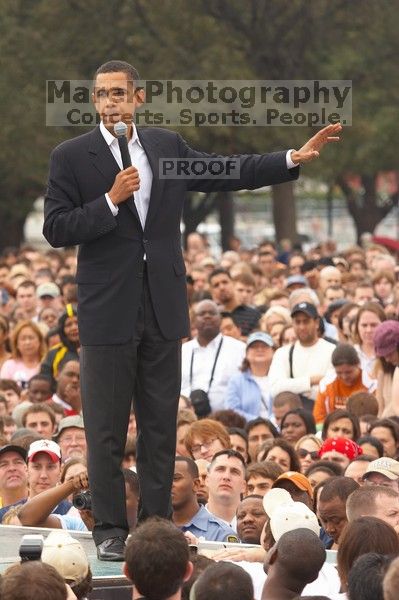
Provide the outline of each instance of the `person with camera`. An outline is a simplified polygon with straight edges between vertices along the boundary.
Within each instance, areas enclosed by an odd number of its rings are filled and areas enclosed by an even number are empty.
[[[226,408],[225,403],[225,397],[229,380],[231,376],[237,373],[245,356],[245,343],[220,333],[221,319],[220,310],[216,303],[210,300],[203,300],[197,304],[194,310],[194,324],[197,330],[197,337],[183,344],[182,349],[182,375],[181,394],[190,397],[197,415],[201,417],[205,417],[212,412]]]
[[[56,529],[65,529],[79,531],[92,531],[94,524],[94,517],[92,511],[91,496],[88,480],[87,471],[84,471],[61,484],[42,492],[27,502],[22,508],[18,515],[21,525],[33,527],[46,527]],[[138,496],[138,482],[136,474],[127,469],[122,469],[125,481],[126,505],[128,523],[130,530],[135,527],[137,518]],[[72,494],[74,507],[79,511],[79,516],[70,514],[60,515],[52,512],[57,505]]]

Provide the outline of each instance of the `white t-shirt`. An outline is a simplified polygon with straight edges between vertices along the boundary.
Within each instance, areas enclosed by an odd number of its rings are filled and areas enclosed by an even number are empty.
[[[313,582],[305,587],[302,595],[324,595],[330,598],[339,599],[340,581],[336,567],[328,563],[324,563],[317,579]],[[263,563],[242,561],[234,563],[243,568],[252,578],[254,589],[254,596],[255,600],[261,600],[262,592],[267,576],[263,569]],[[347,596],[343,595],[342,600]]]
[[[311,346],[303,346],[297,341],[294,346],[292,361],[292,369],[293,377],[290,376],[289,354],[291,345],[286,345],[276,350],[272,360],[269,372],[269,377],[271,392],[273,397],[284,391],[289,391],[296,394],[305,394],[314,400],[317,394],[318,386],[311,386],[310,381],[311,376],[321,375],[324,376],[332,367],[331,360],[331,356],[335,348],[335,345],[321,338]]]
[[[230,377],[238,373],[245,355],[246,347],[244,343],[229,336],[223,336],[219,334],[206,346],[200,346],[196,338],[187,342],[182,345],[182,371],[181,394],[189,396],[192,390],[199,389],[208,392],[212,411],[226,409],[225,400],[227,387]],[[209,382],[216,355],[221,339],[223,339],[215,369],[212,383],[209,390]],[[190,387],[190,367],[193,354],[192,382]]]

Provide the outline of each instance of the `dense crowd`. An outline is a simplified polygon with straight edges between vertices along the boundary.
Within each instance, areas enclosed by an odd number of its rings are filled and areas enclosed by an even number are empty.
[[[305,598],[394,599],[399,570],[399,296],[397,259],[383,246],[370,242],[338,252],[332,243],[317,245],[306,252],[264,241],[253,249],[243,248],[238,239],[231,240],[232,249],[215,259],[203,235],[189,234],[185,256],[192,337],[183,341],[181,394],[177,419],[176,460],[172,491],[173,523],[150,520],[136,528],[139,488],[135,470],[136,428],[133,399],[123,464],[128,522],[132,534],[127,548],[125,572],[134,585],[135,598],[212,600],[227,594],[238,600]],[[53,542],[66,556],[57,560],[53,551],[43,552],[43,564],[51,563],[71,588],[59,588],[71,597],[85,598],[91,588],[91,571],[83,552],[67,531],[90,531],[94,525],[86,465],[87,445],[81,412],[78,311],[75,249],[40,251],[27,246],[20,249],[7,248],[0,259],[0,523],[54,528],[46,543],[50,547]],[[24,568],[22,564],[3,577],[0,598],[10,599]],[[64,568],[75,551],[82,556],[73,574]],[[209,542],[236,542],[235,546],[215,550]],[[57,575],[42,565],[38,579]],[[175,541],[169,557],[163,538]]]

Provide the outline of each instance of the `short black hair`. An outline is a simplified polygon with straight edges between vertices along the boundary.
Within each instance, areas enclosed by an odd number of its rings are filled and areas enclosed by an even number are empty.
[[[358,483],[352,479],[344,476],[340,476],[338,477],[333,477],[327,480],[320,494],[320,501],[324,502],[328,502],[338,497],[341,501],[346,502],[351,493],[360,488]]]
[[[232,278],[228,270],[224,268],[220,267],[216,268],[210,273],[210,274],[208,278],[208,282],[211,283],[212,279],[218,275],[223,274],[227,276],[231,281],[232,279]]]
[[[359,557],[355,562],[349,572],[348,579],[348,590],[350,598],[362,600],[384,600],[383,587],[383,580],[386,572],[394,557],[370,552]]]
[[[247,422],[245,426],[245,430],[249,436],[251,430],[255,427],[262,424],[267,426],[271,433],[274,438],[280,437],[280,434],[275,425],[269,420],[261,417],[257,417],[257,418],[251,420]]]
[[[137,69],[130,64],[124,61],[118,60],[111,60],[102,64],[96,71],[93,78],[94,82],[96,80],[98,75],[104,73],[126,73],[129,79],[135,84],[139,83],[140,78]]]
[[[374,447],[377,451],[379,455],[379,457],[383,457],[384,451],[383,445],[380,440],[375,437],[371,435],[364,435],[366,436],[361,436],[357,441],[358,445],[361,446],[365,444],[368,444]]]
[[[196,463],[191,457],[181,456],[176,456],[175,458],[175,462],[184,462],[187,464],[187,468],[190,474],[194,479],[199,478],[199,472],[198,467]]]

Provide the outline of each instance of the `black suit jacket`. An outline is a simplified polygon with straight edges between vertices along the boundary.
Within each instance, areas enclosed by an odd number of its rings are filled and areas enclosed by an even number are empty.
[[[159,158],[208,158],[212,155],[192,150],[176,132],[155,128],[138,128],[138,134],[151,166],[153,177],[149,208],[143,232],[133,198],[119,205],[119,215],[113,216],[104,196],[111,188],[119,168],[98,126],[93,131],[63,143],[54,150],[51,156],[48,186],[45,201],[45,217],[43,233],[50,244],[55,247],[79,245],[77,277],[79,309],[78,313],[81,344],[87,345],[123,344],[132,338],[141,297],[141,273],[144,253],[146,253],[149,286],[156,316],[161,330],[166,339],[178,339],[187,335],[189,330],[185,270],[181,249],[180,220],[187,191],[201,191],[251,189],[297,179],[300,168],[288,170],[286,166],[286,151],[263,155],[240,155],[240,179],[159,179]]]

